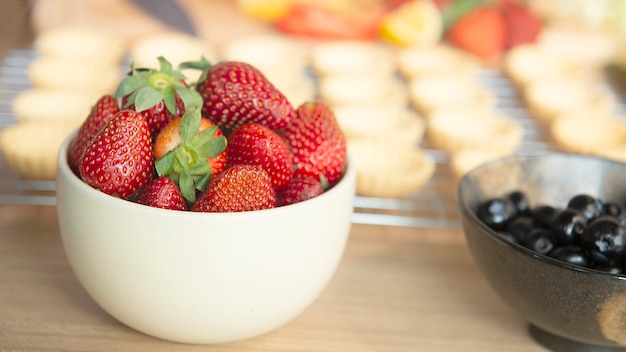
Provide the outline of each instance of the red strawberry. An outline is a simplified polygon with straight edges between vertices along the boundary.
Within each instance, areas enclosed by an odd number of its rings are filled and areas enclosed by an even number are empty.
[[[69,147],[68,156],[68,161],[71,168],[76,174],[79,174],[79,161],[86,146],[91,140],[106,124],[119,110],[119,109],[116,99],[111,95],[103,95],[92,108],[89,114],[78,130],[75,138]]]
[[[276,207],[276,198],[269,174],[263,170],[261,166],[255,165],[246,165],[240,164],[228,168],[223,172],[217,175],[210,183],[206,191],[200,195],[191,210],[198,212],[238,212],[260,210]]]
[[[203,192],[211,178],[225,168],[227,156],[226,147],[226,139],[218,127],[211,122],[201,117],[199,107],[193,107],[180,118],[173,120],[157,135],[153,149],[156,160],[156,170],[158,175],[171,177],[179,187],[184,197],[192,204],[196,199],[196,191]]]
[[[107,194],[125,199],[133,195],[152,178],[154,171],[154,160],[152,156],[152,142],[147,122],[135,112],[130,110],[122,110],[115,115],[100,132],[92,140],[86,147],[79,164],[79,170],[82,180],[89,185]]]
[[[492,63],[497,61],[503,53],[506,33],[506,26],[500,12],[497,8],[485,5],[474,9],[460,18],[450,26],[446,34],[447,39],[456,46],[462,49],[474,54],[487,63]]]
[[[182,211],[187,210],[187,205],[178,186],[168,177],[162,176],[148,182],[139,192],[136,201],[137,203],[163,209],[178,210]]]
[[[291,179],[289,183],[276,192],[277,206],[283,206],[298,203],[315,197],[323,193],[324,191],[322,184],[319,180],[313,177],[304,175],[296,175]]]
[[[501,11],[506,27],[505,49],[509,49],[517,45],[521,44],[534,42],[537,38],[543,27],[542,21],[538,16],[525,6],[513,0],[501,0]]]
[[[326,179],[329,185],[336,183],[342,175],[345,166],[347,151],[345,134],[343,134],[332,110],[322,102],[310,102],[300,105],[296,111],[296,116],[285,130],[284,137],[292,151],[296,167],[295,174],[308,175],[314,177],[319,180]]]
[[[194,63],[189,63],[189,67],[204,68],[206,72],[200,77],[197,89],[204,101],[202,113],[229,132],[247,123],[257,123],[262,124],[274,130],[279,130],[285,127],[294,115],[294,108],[284,95],[256,68],[246,63],[231,61],[224,61],[212,66],[206,60]]]
[[[120,83],[115,93],[116,96],[122,98],[122,108],[134,110],[144,116],[150,128],[151,133],[154,137],[169,121],[184,114],[185,110],[193,106],[201,107],[202,101],[200,95],[186,84],[184,75],[178,71],[173,69],[171,64],[164,57],[159,57],[160,70],[142,68],[136,69],[131,66],[131,71]]]
[[[229,165],[244,164],[255,165],[259,165],[271,176],[273,188],[277,189],[288,183],[292,176],[293,172],[293,156],[286,143],[277,133],[262,125],[258,124],[247,124],[240,127],[231,133],[228,138],[228,143]]]

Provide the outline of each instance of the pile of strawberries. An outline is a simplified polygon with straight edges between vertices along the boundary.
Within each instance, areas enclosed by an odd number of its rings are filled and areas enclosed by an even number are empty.
[[[68,151],[69,166],[81,180],[92,187],[112,196],[158,208],[204,212],[236,212],[266,209],[301,202],[321,194],[340,180],[346,167],[346,140],[331,109],[321,102],[311,101],[294,108],[279,90],[274,87],[258,69],[246,63],[226,61],[213,65],[203,58],[198,61],[184,63],[175,68],[164,58],[159,57],[160,69],[135,68],[131,65],[129,73],[120,83],[114,95],[100,97],[78,131]],[[188,84],[180,69],[199,69],[203,72],[197,82]]]

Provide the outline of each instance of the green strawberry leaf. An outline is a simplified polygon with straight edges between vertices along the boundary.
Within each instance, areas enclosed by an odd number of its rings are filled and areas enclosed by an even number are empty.
[[[201,192],[207,191],[206,190],[211,179],[211,173],[206,173],[203,175],[194,177],[194,181],[196,186],[197,187],[195,188]]]
[[[209,141],[205,143],[201,144],[195,148],[197,153],[199,157],[204,158],[215,158],[226,149],[227,145],[227,140],[225,136],[219,136],[221,137],[214,138]]]
[[[160,70],[158,71],[163,72],[168,74],[172,74],[173,73],[173,69],[172,64],[163,57],[164,56],[159,56],[157,59],[159,63]]]
[[[205,70],[208,68],[212,66],[212,64],[202,55],[200,59],[196,61],[189,61],[183,62],[178,65],[179,69],[190,69]]]
[[[144,86],[139,89],[135,98],[135,109],[137,112],[141,112],[150,108],[154,106],[158,103],[164,98],[164,94],[160,91],[150,86]]]
[[[184,198],[191,203],[195,202],[196,198],[196,192],[193,179],[190,175],[186,174],[181,174],[179,181],[179,187]]]
[[[179,64],[179,69],[192,69],[201,70],[202,72],[198,79],[196,83],[206,80],[208,73],[208,69],[213,65],[203,56],[201,56],[200,60],[196,61],[190,61]]]
[[[118,86],[114,94],[117,97],[121,97],[126,96],[136,91],[140,88],[147,85],[148,81],[148,76],[144,74],[138,75],[131,75],[124,77]]]
[[[201,116],[199,108],[194,108],[187,110],[181,119],[180,127],[181,143],[186,146],[190,146],[193,139],[197,132],[200,127],[201,120]]]
[[[202,107],[203,101],[202,96],[196,91],[192,89],[182,86],[181,87],[175,86],[174,89],[179,96],[183,102],[186,110],[194,107],[198,107],[198,108]]]
[[[176,111],[176,102],[175,93],[173,89],[168,87],[169,88],[164,89],[163,92],[163,100],[165,104],[166,108],[173,116],[177,116]]]
[[[158,176],[165,176],[169,175],[172,171],[174,167],[174,151],[170,149],[164,156],[159,159],[155,160],[155,166]]]

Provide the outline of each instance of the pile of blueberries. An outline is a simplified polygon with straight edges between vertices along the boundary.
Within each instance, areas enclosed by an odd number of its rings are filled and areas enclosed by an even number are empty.
[[[502,197],[488,199],[479,204],[476,214],[479,219],[492,229],[503,239],[526,247],[537,253],[579,266],[603,271],[615,274],[626,274],[626,208],[620,203],[605,201],[587,194],[579,194],[570,198],[565,207],[557,207],[550,205],[538,205],[531,208],[527,195],[520,191],[514,191]]]

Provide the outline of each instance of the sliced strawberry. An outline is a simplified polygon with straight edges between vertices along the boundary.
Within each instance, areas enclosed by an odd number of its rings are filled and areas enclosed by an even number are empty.
[[[205,70],[198,81],[197,90],[204,100],[202,114],[223,128],[227,133],[247,123],[258,123],[266,126],[274,130],[279,130],[285,127],[293,117],[294,113],[293,107],[286,97],[256,68],[247,63],[231,61],[224,61],[212,66],[207,60],[182,64],[181,67],[201,69]]]
[[[501,11],[506,27],[505,49],[509,49],[517,45],[534,42],[539,35],[543,27],[543,24],[541,19],[527,7],[514,0],[501,0]]]
[[[295,173],[314,177],[319,180],[326,179],[329,185],[336,183],[341,177],[345,168],[347,151],[345,134],[343,134],[332,110],[322,102],[311,102],[300,105],[296,111],[296,115],[284,132],[284,137],[292,151],[296,168]]]
[[[271,183],[271,179],[269,175],[261,166],[255,165],[246,165],[240,164],[228,168],[223,172],[217,175],[210,183],[206,191],[200,195],[192,207],[191,211],[202,212],[238,212],[259,210],[272,208],[276,207],[276,195]]]
[[[152,154],[152,140],[147,122],[142,117],[132,110],[122,110],[115,115],[106,125],[91,141],[86,147],[79,164],[79,172],[83,181],[89,185],[107,194],[126,199],[133,195],[151,179],[154,173],[154,160]]]
[[[71,168],[78,176],[79,173],[79,162],[85,148],[91,140],[108,122],[115,114],[119,112],[119,107],[116,99],[111,95],[103,95],[92,108],[89,114],[78,130],[75,138],[69,147],[68,156],[68,161]]]
[[[137,203],[163,209],[178,210],[182,211],[187,210],[187,205],[183,196],[180,190],[173,180],[168,177],[163,176],[152,180],[145,185],[139,192],[136,201]]]
[[[506,28],[503,18],[499,10],[492,6],[481,6],[464,15],[451,25],[448,30],[446,36],[449,41],[456,46],[475,55],[487,63],[493,63],[500,59],[504,51]]]
[[[324,192],[324,189],[321,182],[317,179],[313,177],[305,175],[296,175],[291,179],[289,183],[276,192],[277,206],[283,206],[297,203],[316,197]]]
[[[129,74],[122,80],[116,90],[115,96],[122,98],[122,108],[134,110],[143,115],[149,125],[153,137],[172,119],[183,115],[186,109],[202,106],[202,99],[199,94],[185,83],[185,76],[178,70],[174,70],[171,64],[164,57],[159,57],[160,70],[131,67]]]
[[[277,189],[288,183],[292,176],[293,172],[293,156],[287,144],[277,133],[262,125],[258,124],[247,124],[240,127],[228,136],[228,145],[229,165],[243,164],[254,165],[259,165],[271,176],[273,188]]]
[[[211,159],[220,158],[226,147],[226,139],[217,126],[212,124],[205,128],[201,128],[202,119],[199,107],[193,107],[185,113],[178,123],[172,122],[178,126],[180,142],[172,149],[167,148],[167,138],[172,136],[158,134],[156,141],[156,148],[155,153],[162,154],[164,150],[169,149],[156,160],[156,170],[158,175],[171,177],[179,187],[185,199],[191,203],[195,201],[197,192],[203,192],[214,174],[211,164]]]

